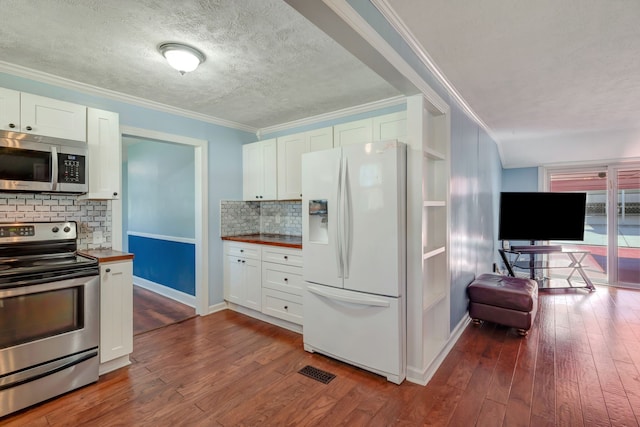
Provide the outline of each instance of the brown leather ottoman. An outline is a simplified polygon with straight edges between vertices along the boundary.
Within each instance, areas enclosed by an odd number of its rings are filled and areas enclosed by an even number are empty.
[[[488,321],[515,328],[521,336],[526,336],[536,315],[538,304],[538,286],[536,281],[531,279],[513,277],[494,274],[481,274],[467,288],[467,293],[469,297],[469,314],[475,325],[483,321]]]

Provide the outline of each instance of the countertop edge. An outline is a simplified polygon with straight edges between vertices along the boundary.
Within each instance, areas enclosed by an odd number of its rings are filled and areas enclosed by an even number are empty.
[[[78,250],[78,254],[85,255],[97,259],[100,263],[121,261],[132,260],[134,259],[134,254],[118,251],[110,249],[91,249],[87,250]]]
[[[283,247],[295,249],[302,249],[302,244],[293,243],[284,241],[264,240],[260,238],[260,236],[256,235],[254,236],[225,236],[221,237],[222,240],[242,242],[245,243],[258,244],[270,246]]]

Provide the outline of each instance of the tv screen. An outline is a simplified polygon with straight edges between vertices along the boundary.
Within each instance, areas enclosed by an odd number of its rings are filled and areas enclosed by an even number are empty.
[[[500,199],[499,226],[499,240],[526,240],[530,241],[553,240],[561,240],[580,241],[584,239],[584,228],[586,205],[586,193],[554,192],[502,192]]]

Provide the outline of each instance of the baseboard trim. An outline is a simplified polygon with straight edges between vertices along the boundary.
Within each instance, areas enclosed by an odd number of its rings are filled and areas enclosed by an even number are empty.
[[[427,385],[435,373],[458,340],[464,331],[467,325],[472,321],[467,312],[451,333],[446,343],[436,357],[427,366],[420,370],[410,367],[407,368],[407,374],[406,379],[407,381],[421,385]]]
[[[163,285],[159,284],[137,276],[133,276],[133,284],[140,287],[151,291],[181,303],[195,308],[196,304],[196,300],[195,296],[192,296]]]

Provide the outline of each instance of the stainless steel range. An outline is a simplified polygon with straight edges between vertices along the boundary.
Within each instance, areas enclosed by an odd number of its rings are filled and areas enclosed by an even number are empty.
[[[77,224],[73,222],[35,222],[31,223],[0,223],[0,417],[98,380],[99,352],[99,270],[97,260],[77,254]]]

